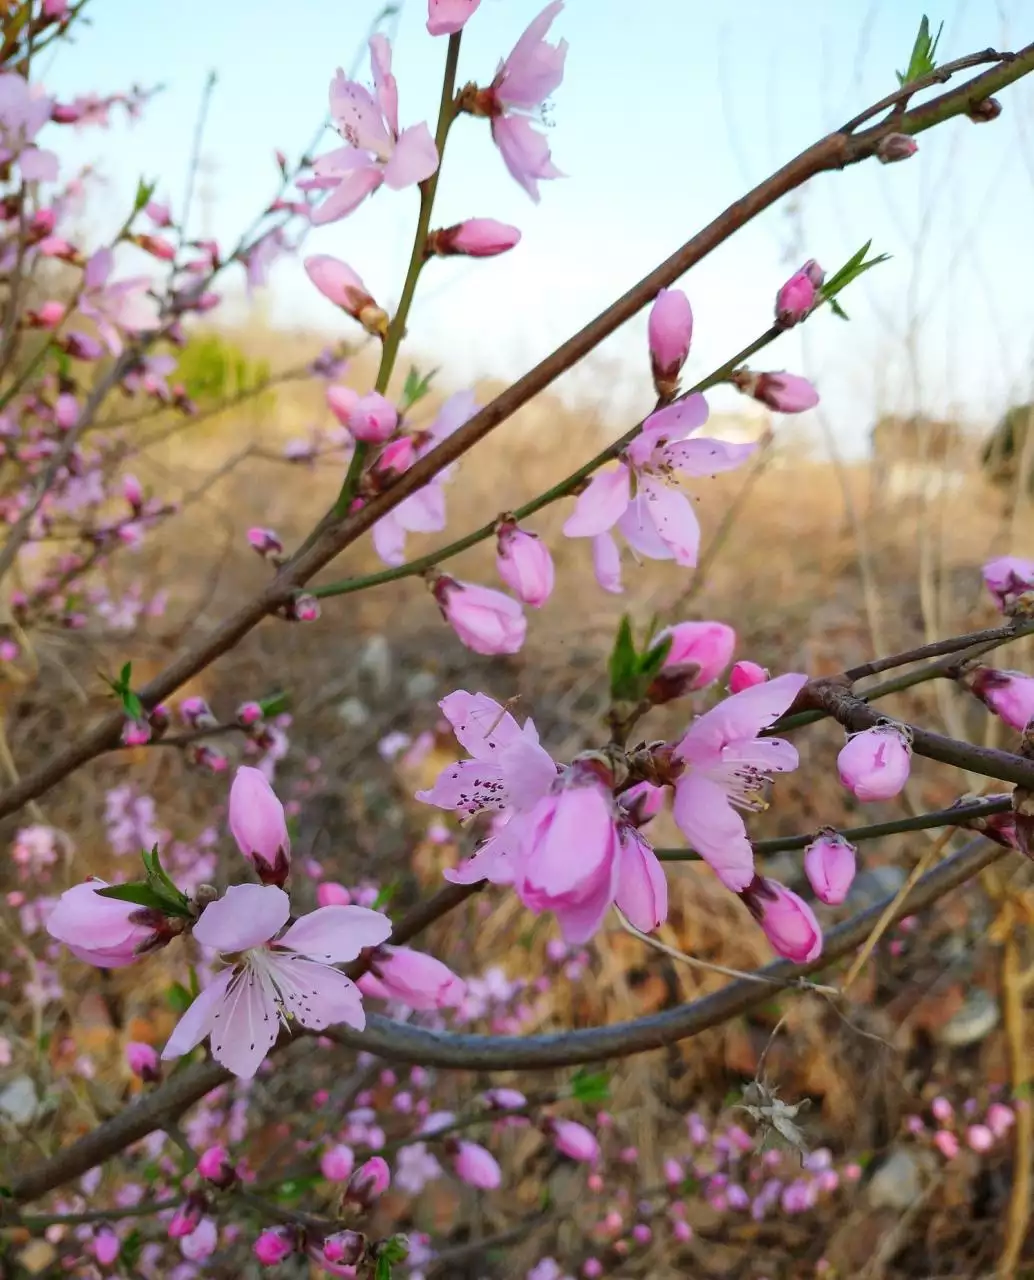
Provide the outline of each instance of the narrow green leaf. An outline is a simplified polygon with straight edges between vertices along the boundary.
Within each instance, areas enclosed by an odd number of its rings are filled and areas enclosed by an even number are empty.
[[[267,719],[279,714],[286,710],[290,704],[290,695],[285,691],[278,691],[259,701],[263,714]]]
[[[906,71],[896,73],[899,85],[903,87],[928,74],[936,68],[935,54],[943,29],[943,21],[938,29],[937,34],[931,40],[929,18],[925,13],[922,17]]]
[[[166,1001],[175,1013],[182,1015],[192,1003],[193,999],[188,989],[182,984],[175,981],[165,992]]]
[[[615,701],[634,699],[636,694],[639,661],[635,646],[631,624],[628,615],[624,615],[619,626],[609,663],[610,687],[611,698]]]
[[[647,685],[659,672],[662,668],[672,647],[673,637],[667,636],[640,656],[639,669],[640,680]]]
[[[150,201],[156,188],[156,182],[147,182],[141,178],[138,182],[135,198],[134,207],[135,212],[142,210]]]
[[[835,298],[829,298],[829,305],[831,310],[834,315],[843,320],[848,321],[849,316],[840,304]]]
[[[165,911],[166,905],[164,901],[148,883],[129,883],[128,884],[109,886],[102,889],[96,890],[99,896],[125,902],[160,911]]]
[[[609,1077],[606,1072],[591,1072],[583,1068],[575,1072],[570,1081],[571,1096],[578,1101],[588,1104],[598,1104],[606,1102],[610,1098]]]
[[[397,893],[400,887],[400,881],[397,877],[381,888],[373,904],[372,910],[381,911],[388,906]]]

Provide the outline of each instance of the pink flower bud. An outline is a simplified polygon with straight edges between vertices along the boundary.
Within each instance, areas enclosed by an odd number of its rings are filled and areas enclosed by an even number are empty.
[[[101,1228],[93,1238],[90,1246],[96,1261],[107,1268],[118,1258],[121,1247],[119,1237],[109,1228]]]
[[[733,628],[723,623],[711,621],[681,623],[664,629],[654,637],[653,645],[671,637],[671,647],[664,661],[663,670],[668,673],[691,665],[699,669],[691,677],[686,688],[694,690],[701,689],[712,683],[729,664],[736,644],[736,634]]]
[[[79,416],[79,407],[75,396],[69,393],[63,393],[56,399],[54,415],[56,424],[63,429],[67,430],[74,426]]]
[[[348,426],[353,411],[360,401],[359,393],[352,388],[344,385],[328,385],[326,392],[326,398],[328,406],[341,425]]]
[[[803,412],[813,408],[819,403],[819,396],[812,384],[805,378],[783,372],[748,375],[751,381],[742,383],[741,389],[776,412],[792,414]]]
[[[1003,556],[988,562],[982,567],[982,576],[987,587],[1003,610],[1018,597],[1028,591],[1034,590],[1034,561],[1012,556]]]
[[[861,801],[886,800],[898,795],[907,783],[910,771],[911,745],[907,732],[897,724],[877,726],[851,736],[838,755],[838,769],[841,781]]]
[[[156,227],[166,228],[172,225],[172,220],[169,206],[163,203],[152,200],[145,205],[145,212]]]
[[[97,361],[105,352],[105,348],[98,340],[86,334],[76,331],[68,331],[58,343],[70,358],[86,361]]]
[[[939,1096],[934,1098],[931,1104],[931,1112],[934,1117],[940,1124],[945,1125],[951,1122],[954,1117],[954,1108],[951,1103],[946,1097]]]
[[[66,310],[64,303],[54,300],[50,300],[45,302],[33,313],[36,325],[41,328],[50,329],[56,328],[64,317]]]
[[[335,882],[325,881],[320,883],[317,889],[317,899],[319,906],[340,905],[351,905],[353,901],[352,894],[343,886]]]
[[[666,1183],[670,1186],[678,1186],[683,1180],[685,1176],[684,1170],[678,1160],[669,1157],[664,1162],[663,1172]]]
[[[1022,732],[1034,716],[1034,678],[1020,672],[994,669],[989,667],[980,667],[970,676],[969,687],[980,700],[1010,726]]]
[[[827,828],[806,848],[804,856],[804,869],[812,889],[820,901],[828,905],[838,905],[844,902],[856,874],[856,849],[835,830]]]
[[[974,1152],[983,1153],[991,1149],[995,1141],[995,1136],[988,1126],[981,1124],[975,1124],[968,1127],[966,1131],[966,1138],[967,1144]]]
[[[376,949],[370,971],[378,981],[382,991],[377,993],[399,1001],[412,1009],[428,1010],[456,1007],[466,995],[466,983],[458,977],[444,964],[433,957],[407,947],[395,947],[386,945]],[[363,979],[359,978],[359,986],[363,988]]]
[[[304,592],[294,597],[292,601],[286,616],[291,620],[302,622],[310,622],[318,620],[321,614],[321,608],[317,598]]]
[[[329,1181],[338,1182],[345,1182],[353,1172],[354,1164],[354,1155],[351,1148],[343,1144],[338,1144],[324,1152],[320,1158],[320,1168],[322,1176]]]
[[[686,1243],[693,1239],[693,1231],[691,1226],[684,1221],[678,1220],[672,1226],[672,1233],[675,1240],[680,1243]]]
[[[402,436],[388,443],[376,460],[374,467],[375,474],[383,480],[388,481],[405,472],[414,463],[416,456],[416,447],[411,436]]]
[[[679,289],[665,289],[657,294],[650,312],[648,323],[648,337],[653,375],[658,391],[663,394],[673,395],[677,378],[690,350],[693,326],[693,316],[687,296]]]
[[[728,689],[730,694],[735,694],[766,681],[771,677],[768,670],[753,662],[744,660],[736,663],[730,670]]]
[[[277,534],[268,528],[254,527],[247,530],[247,539],[252,548],[265,558],[274,555],[280,555],[283,551],[283,545]]]
[[[633,1227],[632,1236],[636,1243],[643,1245],[648,1244],[652,1238],[652,1231],[648,1224],[642,1223],[638,1223]]]
[[[254,1255],[262,1266],[277,1265],[291,1255],[295,1249],[294,1233],[289,1229],[282,1227],[265,1229],[259,1236],[253,1247]]]
[[[804,320],[814,307],[818,298],[818,290],[824,281],[824,273],[814,260],[810,260],[779,289],[776,297],[775,312],[777,320],[782,327],[789,328]]]
[[[143,233],[133,236],[136,245],[152,256],[162,261],[172,261],[176,255],[176,247],[171,241],[164,237]]]
[[[958,1155],[960,1148],[960,1143],[956,1133],[946,1130],[940,1130],[934,1135],[933,1142],[936,1147],[947,1160],[952,1160]]]
[[[577,1162],[595,1164],[600,1157],[600,1146],[595,1136],[589,1129],[577,1122],[560,1119],[551,1119],[546,1122],[545,1129],[552,1137],[556,1148],[560,1153]]]
[[[432,232],[428,238],[428,254],[440,256],[461,255],[475,257],[487,257],[499,255],[514,247],[521,239],[520,229],[486,218],[468,220],[462,223]]]
[[[434,584],[433,591],[444,618],[452,626],[461,642],[473,651],[485,655],[510,654],[518,652],[523,645],[526,632],[526,620],[519,603],[501,592],[475,584],[466,583],[441,575]]]
[[[641,828],[661,811],[664,805],[665,795],[664,788],[644,781],[622,792],[619,798],[620,805],[628,816],[628,820],[636,827]]]
[[[321,1252],[326,1261],[332,1264],[350,1267],[355,1267],[362,1259],[366,1251],[366,1239],[363,1234],[352,1230],[343,1230],[326,1237],[323,1242]]]
[[[524,531],[511,521],[503,521],[497,529],[497,569],[502,580],[522,602],[534,608],[540,608],[550,596],[554,585],[554,564],[548,548],[538,535]]]
[[[199,696],[191,696],[182,700],[178,705],[178,711],[185,723],[194,728],[207,728],[214,727],[217,722],[205,699]]]
[[[364,1162],[351,1176],[344,1193],[345,1200],[367,1210],[390,1186],[390,1170],[384,1158],[374,1156]]]
[[[236,1180],[236,1172],[226,1148],[218,1145],[207,1148],[198,1160],[197,1171],[202,1178],[220,1188],[224,1189],[232,1185]]]
[[[314,285],[328,299],[362,324],[366,331],[383,336],[387,332],[388,316],[376,303],[357,274],[345,263],[328,255],[315,255],[304,260],[304,267]]]
[[[128,474],[122,478],[122,493],[125,500],[135,511],[139,511],[143,503],[143,491],[139,481],[135,476]]]
[[[385,443],[394,433],[398,424],[398,414],[394,405],[378,392],[371,392],[357,401],[348,420],[349,430],[356,439],[369,443]]]
[[[428,9],[427,30],[432,36],[451,35],[460,31],[479,6],[481,0],[428,0]]]
[[[131,963],[144,953],[165,945],[172,936],[164,916],[157,912],[131,903],[100,896],[97,891],[108,886],[100,879],[91,879],[64,892],[48,917],[46,927],[50,935],[67,946],[77,958],[101,968],[120,968]]]
[[[482,1190],[495,1190],[501,1183],[501,1170],[496,1160],[488,1150],[476,1143],[461,1140],[454,1144],[453,1167],[458,1177],[469,1185]]]
[[[515,1089],[504,1087],[498,1087],[487,1091],[481,1096],[486,1105],[495,1110],[515,1110],[523,1108],[527,1105],[526,1095]]]
[[[127,1043],[125,1052],[127,1064],[131,1072],[146,1083],[156,1083],[161,1077],[161,1068],[159,1055],[155,1049],[147,1043],[134,1041]]]
[[[199,1224],[204,1205],[200,1197],[195,1194],[188,1197],[186,1201],[176,1209],[168,1225],[167,1232],[170,1239],[181,1239],[192,1234]]]
[[[242,704],[237,708],[236,715],[237,722],[247,728],[251,727],[261,722],[264,717],[263,707],[258,702],[250,701]]]
[[[990,1105],[985,1118],[988,1126],[996,1138],[1003,1137],[1009,1130],[1015,1122],[1015,1113],[1011,1108],[1000,1103],[995,1102]]]
[[[254,868],[262,883],[282,886],[289,875],[291,847],[284,810],[263,773],[254,767],[240,766],[231,787],[229,802],[229,825],[241,852]]]
[[[746,906],[761,926],[774,950],[780,955],[797,963],[807,963],[818,957],[822,950],[822,936],[820,927],[810,907],[797,895],[778,882],[756,876],[750,886],[740,894]]]
[[[598,1258],[590,1258],[583,1264],[582,1271],[582,1275],[588,1280],[598,1280],[604,1273],[603,1265]]]
[[[877,145],[876,154],[879,161],[886,164],[908,159],[918,151],[918,145],[912,137],[898,133],[892,133],[885,136]]]

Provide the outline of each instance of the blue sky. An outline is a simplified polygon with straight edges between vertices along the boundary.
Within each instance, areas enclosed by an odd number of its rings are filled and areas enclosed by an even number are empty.
[[[410,326],[411,349],[441,364],[447,382],[520,374],[744,191],[805,146],[895,86],[924,9],[945,26],[939,55],[945,59],[989,46],[1016,48],[1034,37],[1030,0],[727,0],[568,0],[552,31],[570,41],[566,77],[549,111],[553,159],[569,177],[544,185],[537,207],[508,176],[482,122],[463,117],[449,140],[435,222],[487,215],[522,227],[524,240],[513,253],[489,262],[437,261],[426,270]],[[705,373],[767,326],[777,284],[807,256],[832,270],[866,240],[894,257],[845,298],[850,326],[824,314],[780,341],[767,366],[807,371],[820,385],[826,419],[845,452],[856,453],[880,408],[952,410],[978,423],[994,417],[1011,398],[1032,398],[1034,334],[1034,87],[1023,83],[1003,94],[1004,114],[991,126],[958,121],[920,139],[920,153],[905,165],[867,165],[816,180],[793,200],[771,210],[684,278],[696,315],[690,372]],[[219,75],[202,149],[209,163],[210,232],[229,245],[276,185],[272,148],[298,154],[326,110],[326,89],[335,67],[349,64],[380,0],[227,0],[92,0],[93,23],[42,72],[49,88],[60,95],[164,82],[141,124],[63,136],[63,155],[94,161],[109,180],[97,217],[96,236],[116,224],[140,173],[160,177],[159,191],[180,204],[198,100],[210,67]],[[414,191],[380,193],[349,219],[312,232],[308,249],[342,256],[389,307],[401,285],[418,201]],[[394,55],[402,125],[434,117],[446,42],[426,36],[424,0],[403,0]],[[647,405],[644,317],[615,337],[565,388],[627,412]],[[465,35],[459,78],[487,81],[543,0],[484,0]],[[298,261],[286,261],[275,270],[267,307],[275,324],[337,328],[338,316],[310,287]]]

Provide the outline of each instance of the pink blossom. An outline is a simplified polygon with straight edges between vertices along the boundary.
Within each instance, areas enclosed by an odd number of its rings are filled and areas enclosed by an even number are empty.
[[[453,1159],[453,1168],[458,1177],[469,1185],[482,1190],[493,1190],[500,1186],[502,1178],[500,1167],[490,1152],[478,1144],[460,1139],[455,1145],[455,1153]]]
[[[259,702],[250,701],[240,704],[235,713],[235,717],[238,723],[247,728],[254,726],[264,719],[263,707]]]
[[[181,1240],[180,1246],[181,1252],[186,1259],[193,1262],[201,1261],[214,1253],[218,1244],[218,1230],[213,1220],[206,1217],[201,1219],[198,1225],[192,1233]]]
[[[172,220],[169,205],[153,200],[145,204],[145,211],[149,219],[159,228],[166,228],[172,225]]]
[[[898,795],[907,783],[910,771],[911,747],[909,736],[902,727],[889,722],[852,735],[839,753],[837,763],[841,782],[861,801],[886,800]]]
[[[663,809],[665,794],[665,788],[644,781],[622,792],[618,798],[622,809],[632,826],[643,827]]]
[[[623,594],[620,553],[616,541],[609,532],[605,532],[592,538],[592,551],[594,575],[599,586],[610,594]]]
[[[694,690],[701,689],[714,682],[730,662],[736,643],[736,634],[733,628],[723,623],[711,621],[686,622],[663,629],[653,639],[654,646],[670,636],[671,646],[664,662],[665,671],[690,665],[700,668],[687,687]]]
[[[125,1052],[127,1064],[131,1072],[146,1083],[153,1083],[160,1079],[161,1073],[160,1060],[157,1051],[148,1043],[133,1041],[127,1044]]]
[[[541,607],[552,593],[554,582],[554,565],[548,547],[537,535],[521,529],[512,521],[503,521],[497,529],[497,569],[502,580],[523,603],[535,608]]]
[[[313,255],[305,259],[303,264],[311,281],[325,297],[349,315],[358,320],[368,332],[383,335],[387,330],[388,316],[377,304],[358,275],[345,263],[329,255]]]
[[[982,1153],[990,1150],[994,1144],[995,1136],[988,1126],[981,1124],[975,1124],[968,1127],[966,1131],[966,1140],[969,1147],[975,1152]]]
[[[283,544],[274,530],[254,526],[247,531],[247,539],[252,548],[265,558],[274,555],[280,555],[283,551]]]
[[[390,1171],[385,1159],[375,1156],[365,1161],[351,1176],[345,1191],[345,1200],[367,1209],[387,1190],[390,1184]]]
[[[119,1255],[121,1247],[119,1237],[108,1228],[101,1228],[93,1238],[91,1248],[95,1259],[103,1266],[107,1267],[114,1263]]]
[[[804,855],[804,869],[812,889],[820,901],[829,905],[838,905],[844,902],[855,876],[856,868],[856,848],[834,830],[827,828],[806,849]]]
[[[482,1099],[490,1108],[498,1110],[516,1110],[524,1108],[527,1104],[527,1097],[518,1090],[504,1087],[498,1087],[488,1090],[482,1095]]]
[[[818,291],[823,283],[825,274],[814,260],[810,260],[778,290],[775,306],[776,319],[782,327],[789,328],[804,320],[814,308],[818,299]]]
[[[345,887],[335,882],[322,881],[317,888],[317,901],[320,906],[339,905],[350,905],[353,897]]]
[[[351,1148],[341,1143],[330,1148],[320,1156],[320,1170],[323,1177],[329,1181],[342,1182],[349,1178],[354,1168],[354,1155]]]
[[[933,1140],[934,1144],[947,1161],[953,1160],[960,1152],[960,1143],[956,1134],[948,1130],[939,1130],[934,1135]]]
[[[251,863],[263,884],[283,885],[289,875],[291,846],[283,807],[261,770],[248,766],[239,766],[231,787],[229,801],[229,826],[241,853]]]
[[[692,338],[693,318],[689,301],[684,292],[676,289],[664,289],[657,294],[650,312],[648,323],[648,341],[654,380],[659,392],[670,396],[674,393],[679,373],[689,353]]]
[[[373,526],[373,543],[378,555],[389,565],[400,565],[405,559],[406,533],[438,533],[446,527],[446,517],[444,485],[449,475],[448,468],[439,473],[427,484],[406,498]],[[444,402],[430,428],[415,438],[407,436],[391,443],[377,461],[381,464],[388,453],[398,445],[400,458],[392,463],[394,474],[404,472],[462,426],[477,410],[477,402],[472,392],[464,391],[455,394]]]
[[[65,945],[79,959],[102,968],[120,968],[133,963],[139,956],[164,944],[171,937],[164,917],[155,911],[132,903],[100,896],[97,891],[108,886],[103,880],[92,878],[62,893],[46,922],[47,933]]]
[[[940,1124],[945,1125],[951,1122],[954,1117],[954,1108],[949,1099],[942,1096],[936,1096],[931,1103],[931,1112],[933,1116]]]
[[[363,948],[384,942],[391,932],[391,922],[382,914],[360,907],[322,907],[295,921],[282,933],[291,911],[288,895],[275,885],[231,885],[222,899],[207,906],[193,928],[196,941],[221,953],[237,955],[236,962],[220,971],[182,1016],[162,1055],[165,1060],[183,1055],[209,1036],[213,1058],[242,1079],[252,1079],[291,1013],[300,1025],[315,1031],[342,1021],[360,1031],[366,1025],[359,988],[332,965],[357,958]]]
[[[176,1209],[168,1225],[167,1232],[170,1239],[181,1239],[191,1234],[197,1227],[201,1217],[201,1204],[199,1198],[192,1196]]]
[[[481,0],[428,0],[428,9],[427,30],[432,36],[451,35],[460,31],[479,6]]]
[[[1022,732],[1034,716],[1034,678],[1017,671],[1001,670],[988,667],[978,667],[970,677],[969,686],[977,697],[1010,726]]]
[[[577,1162],[594,1164],[598,1161],[600,1154],[599,1142],[590,1130],[578,1122],[561,1119],[552,1119],[547,1122],[547,1131],[552,1138],[556,1148],[560,1153]]]
[[[328,405],[340,424],[347,427],[352,414],[361,399],[358,392],[352,388],[344,385],[329,385],[326,390],[326,399]]]
[[[378,392],[371,392],[356,401],[348,418],[348,427],[355,439],[369,443],[385,443],[394,433],[398,424],[398,412],[394,405]]]
[[[452,627],[463,644],[475,652],[487,655],[510,654],[518,652],[523,646],[527,624],[520,604],[511,597],[493,589],[459,581],[442,574],[436,581],[433,590],[443,616]]]
[[[1015,1113],[1011,1108],[1000,1103],[995,1102],[990,1105],[985,1118],[988,1126],[996,1138],[1001,1138],[1006,1134],[1015,1122]]]
[[[982,567],[982,574],[985,584],[1003,611],[1019,596],[1026,592],[1034,589],[1034,561],[1012,556],[1004,556],[989,561]]]
[[[680,565],[693,568],[697,559],[700,531],[696,516],[686,496],[673,487],[673,474],[680,471],[691,476],[710,475],[735,468],[754,452],[755,444],[731,444],[706,437],[686,438],[700,429],[708,418],[707,401],[696,393],[649,416],[640,433],[624,451],[616,468],[597,473],[576,501],[575,509],[562,528],[567,537],[598,537],[616,526],[636,553],[651,559],[673,559]]]
[[[226,1147],[216,1145],[206,1148],[198,1160],[197,1171],[202,1178],[220,1188],[229,1187],[236,1179],[236,1172]]]
[[[58,174],[58,161],[54,153],[38,149],[32,141],[43,126],[50,120],[53,100],[45,95],[38,85],[30,85],[26,78],[14,72],[0,73],[0,164],[7,165],[17,160],[23,179],[27,182],[54,181]]]
[[[740,895],[751,913],[761,926],[774,950],[780,955],[796,963],[807,963],[817,958],[822,952],[822,936],[820,927],[810,907],[797,895],[778,882],[758,876]]]
[[[369,40],[374,83],[373,93],[338,70],[330,87],[330,113],[334,126],[347,144],[316,159],[313,166],[314,178],[298,183],[304,189],[330,190],[330,194],[312,211],[312,222],[320,226],[346,216],[383,183],[397,191],[429,178],[438,168],[438,152],[425,122],[400,131],[398,123],[398,89],[391,71],[391,44],[379,33]]]
[[[728,689],[731,694],[735,694],[768,680],[771,676],[768,670],[751,661],[743,660],[733,665],[730,671]]]
[[[343,1230],[326,1237],[319,1252],[315,1255],[317,1260],[332,1264],[337,1264],[350,1269],[339,1273],[354,1275],[354,1268],[362,1259],[366,1251],[366,1240],[362,1233],[351,1230]],[[335,1270],[333,1274],[340,1274]]]
[[[134,277],[111,283],[107,282],[114,268],[114,256],[108,247],[95,252],[86,264],[79,306],[81,313],[95,321],[101,339],[111,354],[118,357],[123,349],[121,333],[133,334],[157,328],[160,323],[156,302],[147,294],[152,281],[147,277]]]
[[[668,917],[668,896],[667,883],[663,868],[649,843],[634,827],[623,823],[619,831],[618,876],[615,897],[616,904],[633,926],[641,932],[648,933],[659,927]]]
[[[675,751],[686,767],[676,782],[673,815],[684,835],[709,864],[726,887],[736,892],[744,891],[755,877],[753,852],[739,810],[753,811],[764,806],[763,794],[771,773],[793,770],[798,764],[797,750],[786,740],[757,737],[785,713],[807,681],[805,674],[787,674],[729,697],[694,722]]]
[[[427,253],[439,256],[463,255],[478,258],[496,256],[513,248],[522,238],[518,228],[487,218],[475,218],[432,232],[428,238]]]
[[[278,1227],[262,1230],[253,1247],[253,1252],[262,1266],[271,1266],[279,1264],[292,1254],[295,1248],[293,1233],[286,1227]]]
[[[466,983],[441,962],[433,957],[406,947],[383,946],[374,953],[369,973],[377,980],[379,989],[376,994],[402,1003],[413,1009],[430,1010],[456,1007],[466,996]],[[376,993],[365,989],[366,976],[358,980],[359,988],[371,996]]]
[[[499,69],[489,88],[479,95],[481,101],[475,111],[490,117],[492,137],[510,173],[536,203],[540,198],[538,182],[563,176],[553,163],[547,139],[532,127],[530,121],[562,81],[568,44],[564,39],[554,46],[543,39],[563,5],[563,0],[553,0],[529,25]]]
[[[748,374],[739,379],[735,379],[746,393],[776,412],[791,414],[803,412],[814,408],[819,402],[819,396],[813,385],[806,378],[783,372],[775,373],[767,372],[758,375]]]

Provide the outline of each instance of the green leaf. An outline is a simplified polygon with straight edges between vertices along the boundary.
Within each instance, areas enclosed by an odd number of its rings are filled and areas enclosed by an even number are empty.
[[[591,1072],[583,1068],[575,1072],[570,1081],[571,1097],[578,1101],[588,1104],[598,1104],[607,1102],[610,1096],[609,1087],[609,1075],[605,1072]]]
[[[173,900],[182,910],[183,914],[189,915],[189,903],[187,898],[170,878],[161,865],[157,843],[151,850],[142,852],[142,858],[147,875],[148,882],[160,898]]]
[[[132,662],[126,662],[120,670],[118,685],[123,689],[128,688],[132,673]]]
[[[290,702],[290,695],[285,691],[278,691],[259,701],[264,717],[269,718],[273,717],[288,709]]]
[[[872,240],[865,243],[841,268],[825,281],[819,292],[819,302],[828,302],[833,311],[839,318],[847,320],[848,316],[841,306],[834,300],[839,293],[856,279],[879,264],[889,260],[890,255],[882,254],[867,259]]]
[[[138,212],[144,208],[150,201],[156,188],[156,182],[147,182],[141,178],[138,181],[134,204],[134,212]]]
[[[110,886],[96,891],[99,896],[129,903],[155,910],[164,912],[167,905],[165,901],[147,882],[135,882],[126,884]]]
[[[377,1259],[375,1267],[375,1280],[391,1280],[392,1272],[392,1267],[388,1258],[383,1255]]]
[[[639,660],[635,646],[631,623],[627,614],[622,617],[609,661],[610,693],[613,702],[636,699],[638,688]]]
[[[672,647],[673,637],[667,636],[651,648],[647,649],[640,658],[639,673],[642,682],[648,685],[661,669]]]
[[[834,297],[828,300],[831,311],[834,315],[843,320],[848,321],[849,317],[846,312],[840,304]]]
[[[187,988],[179,982],[175,982],[166,990],[165,997],[167,1002],[175,1013],[182,1015],[193,1002],[193,998]]]
[[[382,911],[393,899],[401,886],[400,881],[397,877],[381,888],[373,904],[372,909],[376,911]]]
[[[936,68],[935,54],[943,29],[943,21],[938,29],[937,34],[931,40],[929,17],[923,14],[907,68],[904,73],[896,72],[899,85],[903,87],[928,74]]]
[[[415,365],[411,366],[407,373],[399,407],[400,413],[404,413],[426,395],[429,391],[433,380],[439,370],[435,368],[425,375],[421,375]]]

